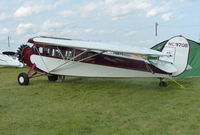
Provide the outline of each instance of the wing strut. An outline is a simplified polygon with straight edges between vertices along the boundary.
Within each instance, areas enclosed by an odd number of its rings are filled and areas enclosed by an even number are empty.
[[[82,55],[87,52],[89,51],[87,50],[84,51],[76,56],[68,60],[67,59],[66,61],[64,57],[63,60],[65,60],[65,61],[66,62],[56,67],[50,71],[48,72],[51,72],[63,66],[64,65],[69,63],[70,62],[74,61],[74,59]],[[61,53],[61,52],[60,51],[60,53]]]
[[[75,56],[69,60],[65,60],[63,57],[63,61],[64,59],[65,61],[66,62],[58,66],[50,71],[51,72],[69,63],[73,61],[74,61],[74,59],[84,54],[89,51],[91,50],[86,50],[81,53]],[[80,62],[88,59],[94,57],[103,53],[105,52],[103,50],[102,52],[89,56],[78,61],[75,62]],[[74,64],[72,63],[67,66]]]

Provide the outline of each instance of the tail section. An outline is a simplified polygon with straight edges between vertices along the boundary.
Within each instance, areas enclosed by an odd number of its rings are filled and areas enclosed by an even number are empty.
[[[178,37],[175,37],[169,40],[164,47],[162,51],[163,53],[170,54],[170,56],[169,57],[165,56],[164,57],[160,57],[159,60],[166,61],[171,63],[176,67],[177,71],[172,74],[173,76],[177,76],[184,72],[187,67],[188,63],[189,49],[189,44],[187,40],[186,38],[185,40],[185,38],[181,36],[176,36]]]
[[[154,61],[150,60],[150,61],[153,65],[166,72],[171,73],[172,73],[172,76],[177,76],[183,73],[186,69],[188,65],[189,49],[190,47],[188,42],[187,39],[182,36],[176,36],[167,41],[163,44],[162,43],[162,48],[160,48],[160,51],[164,52],[163,53],[168,55],[169,56],[165,56],[159,57],[157,61],[153,60]]]

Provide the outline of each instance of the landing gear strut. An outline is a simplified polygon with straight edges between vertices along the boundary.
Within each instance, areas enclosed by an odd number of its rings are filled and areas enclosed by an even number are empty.
[[[162,87],[167,87],[167,83],[163,81],[164,79],[165,78],[160,78],[160,81],[159,86]]]

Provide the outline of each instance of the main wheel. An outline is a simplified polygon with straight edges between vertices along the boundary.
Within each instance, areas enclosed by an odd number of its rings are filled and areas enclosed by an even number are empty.
[[[28,85],[29,83],[29,79],[28,74],[24,73],[20,73],[18,76],[18,83],[21,85]]]
[[[49,75],[48,78],[49,81],[57,81],[58,79],[58,75]]]
[[[159,86],[162,87],[167,87],[167,83],[163,81],[160,81]]]

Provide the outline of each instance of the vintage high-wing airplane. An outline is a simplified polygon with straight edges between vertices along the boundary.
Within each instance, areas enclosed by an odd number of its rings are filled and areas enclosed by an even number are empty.
[[[0,54],[0,67],[10,66],[9,67],[11,66],[12,67],[23,67],[23,63],[19,62],[17,58],[17,53],[9,51],[5,51],[1,53]]]
[[[50,81],[56,81],[60,75],[67,76],[96,77],[115,77],[119,78],[144,77],[151,77],[160,78],[159,86],[168,86],[163,80],[165,78],[200,76],[200,62],[198,62],[200,55],[200,46],[197,42],[187,39],[182,36],[177,36],[158,44],[150,49],[132,46],[118,45],[77,40],[62,38],[40,36],[29,39],[28,42],[32,44],[32,48],[26,45],[21,46],[18,51],[20,61],[26,63],[30,67],[28,73],[20,73],[18,77],[18,81],[20,85],[29,85],[29,79],[38,76],[37,73],[43,74],[47,75]]]

